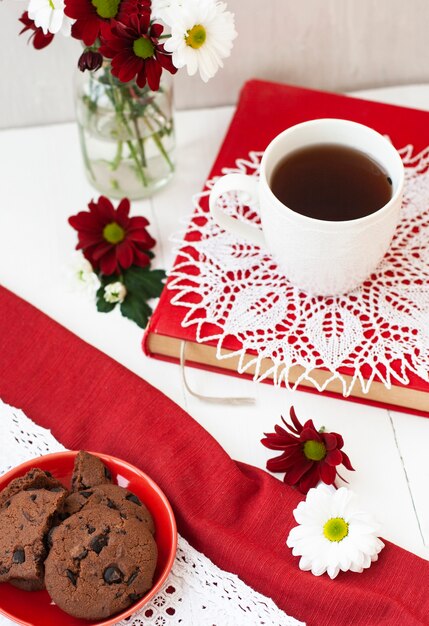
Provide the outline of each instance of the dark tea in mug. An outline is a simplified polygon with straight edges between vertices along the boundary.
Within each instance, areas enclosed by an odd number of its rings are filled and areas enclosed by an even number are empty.
[[[311,218],[330,221],[354,220],[372,214],[388,203],[392,196],[392,182],[387,172],[369,156],[353,148],[338,144],[316,144],[298,149],[285,156],[276,166],[271,177],[270,186],[276,197],[286,206],[296,212]]]

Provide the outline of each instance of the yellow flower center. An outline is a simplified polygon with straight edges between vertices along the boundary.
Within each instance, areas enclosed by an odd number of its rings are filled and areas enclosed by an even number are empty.
[[[342,518],[330,518],[325,524],[323,528],[323,534],[329,541],[334,542],[340,542],[348,535],[349,529],[349,524]]]
[[[305,457],[310,460],[315,461],[320,461],[325,458],[326,454],[326,449],[325,444],[321,442],[316,440],[309,440],[304,443],[303,450]]]
[[[186,34],[185,40],[187,45],[194,49],[199,49],[205,43],[207,36],[206,30],[203,25],[197,23],[193,28],[189,30]]]
[[[115,222],[106,225],[103,230],[103,238],[109,243],[113,244],[117,244],[124,240],[125,236],[125,231],[120,225]]]
[[[99,17],[105,18],[107,19],[116,17],[119,7],[121,0],[91,0],[92,5],[94,6]]]
[[[53,0],[48,0],[50,8],[53,10],[55,10],[55,6]]]
[[[133,50],[135,55],[141,58],[146,59],[152,57],[154,52],[154,46],[150,39],[142,37],[134,41],[133,46]]]

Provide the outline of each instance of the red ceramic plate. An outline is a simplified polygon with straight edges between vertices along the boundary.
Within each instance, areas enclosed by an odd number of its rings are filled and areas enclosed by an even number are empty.
[[[156,530],[155,538],[158,548],[158,560],[152,589],[142,598],[126,610],[102,621],[82,620],[68,615],[54,605],[46,591],[28,592],[20,590],[6,583],[0,584],[0,613],[23,626],[111,626],[140,610],[159,591],[169,574],[174,562],[177,546],[177,533],[174,515],[166,497],[158,486],[142,471],[122,460],[103,454],[93,453],[100,457],[110,470],[114,481],[133,492],[146,504],[154,519]],[[69,488],[76,451],[67,451],[43,456],[24,463],[13,469],[0,478],[0,492],[13,479],[24,474],[34,467],[49,471]]]

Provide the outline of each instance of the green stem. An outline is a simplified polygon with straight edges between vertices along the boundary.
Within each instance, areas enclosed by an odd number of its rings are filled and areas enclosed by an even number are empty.
[[[157,131],[153,127],[148,118],[148,116],[144,116],[145,123],[146,123],[152,134],[152,137],[159,150],[165,159],[169,166],[172,172],[174,170],[174,165],[171,160],[166,150],[165,149]]]
[[[112,100],[118,119],[121,121],[129,135],[133,136],[133,134],[124,113],[124,103],[123,94],[121,93],[123,101],[119,102],[117,96],[119,92],[113,81],[113,78],[110,71],[107,68],[107,72],[109,76],[109,81],[111,86]],[[129,149],[131,156],[135,163],[137,172],[144,186],[148,187],[148,181],[144,170],[145,164],[145,159],[140,162],[139,156],[133,144],[132,140],[127,140],[126,143]]]
[[[137,172],[139,175],[144,186],[147,187],[148,185],[148,181],[144,172],[144,169],[141,164],[139,160],[139,156],[131,140],[127,140],[127,145],[129,149],[131,155],[136,164],[137,168]]]
[[[110,167],[112,171],[116,171],[118,168],[122,159],[123,149],[123,141],[119,140],[117,144],[117,149],[116,154],[113,161],[110,163]]]
[[[135,131],[139,148],[141,158],[143,166],[147,168],[147,163],[144,146],[144,142],[140,134],[137,121],[135,117],[132,117],[133,124]]]

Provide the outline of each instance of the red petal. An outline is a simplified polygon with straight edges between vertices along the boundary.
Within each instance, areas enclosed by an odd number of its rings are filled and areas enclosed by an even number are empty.
[[[302,445],[299,439],[291,435],[290,437],[285,436],[275,433],[263,433],[268,437],[272,443],[286,447],[293,445]]]
[[[96,246],[96,247],[93,252],[93,256],[96,261],[99,261],[105,255],[111,252],[111,250],[114,254],[114,246],[108,242],[103,241],[103,242]]]
[[[155,56],[156,59],[164,69],[173,74],[174,74],[179,70],[174,65],[172,60],[172,56],[160,50],[161,46],[156,49]]]
[[[118,269],[115,251],[116,250],[112,249],[100,259],[100,268],[102,273],[106,275],[110,275],[118,271]]]
[[[70,217],[68,221],[71,226],[75,229],[79,231],[86,231],[92,233],[100,233],[100,226],[103,226],[97,218],[89,212],[81,212],[76,215]]]
[[[299,490],[304,494],[307,494],[310,489],[316,486],[319,481],[319,475],[318,466],[314,465],[312,469],[302,478],[298,485]]]
[[[84,248],[101,244],[104,240],[102,238],[99,233],[92,234],[84,232],[79,232],[79,244]]]
[[[155,245],[155,240],[151,237],[147,231],[141,230],[137,230],[130,232],[128,230],[128,235],[130,240],[144,244],[141,248],[149,249]]]
[[[309,440],[322,441],[320,434],[313,428],[304,427],[300,435],[300,439],[303,443],[304,442]]]
[[[134,78],[140,71],[144,64],[143,60],[128,51],[124,51],[115,56],[112,62],[112,72],[123,82],[127,82]]]
[[[302,462],[302,454],[297,452],[292,454],[288,453],[285,453],[277,457],[268,460],[266,466],[269,471],[276,472],[286,472],[291,468],[298,463]]]
[[[95,10],[91,3],[86,0],[65,0],[65,9],[64,11],[66,15],[72,18],[79,19],[86,19],[90,18],[95,15]]]
[[[303,427],[301,423],[299,421],[296,415],[295,410],[293,406],[291,406],[290,411],[290,417],[293,424],[298,434],[302,431]]]
[[[98,36],[99,32],[99,23],[96,17],[95,19],[85,19],[79,20],[74,23],[72,27],[72,36],[77,39],[82,40],[87,47],[93,45]]]
[[[116,246],[116,257],[119,265],[124,269],[128,269],[133,263],[133,249],[131,245],[128,241],[124,241]]]
[[[136,82],[139,88],[143,89],[146,85],[147,81],[146,77],[146,73],[144,69],[144,63],[142,67],[142,68],[139,72],[136,79]]]
[[[164,29],[162,25],[158,23],[153,23],[151,27],[150,34],[150,36],[157,39],[161,36]]]
[[[336,471],[335,467],[329,465],[325,462],[322,462],[319,464],[319,468],[321,480],[327,484],[333,484],[335,480],[336,475]]]
[[[322,438],[325,444],[327,450],[332,450],[336,448],[337,448],[337,439],[334,433],[322,433]]]
[[[147,34],[148,31],[150,26],[150,22],[151,16],[150,12],[148,12],[144,11],[140,17],[135,16],[137,23],[137,29],[140,34]]]
[[[162,72],[162,66],[153,58],[151,58],[146,60],[145,66],[147,79],[149,86],[153,91],[158,91],[160,84],[160,80]]]
[[[83,250],[82,252],[84,257],[89,261],[94,269],[97,269],[98,267],[97,263],[94,260],[90,251],[88,250]]]
[[[337,446],[338,448],[342,448],[344,444],[344,442],[343,438],[340,434],[336,433],[331,433],[336,437],[337,441]]]
[[[36,29],[33,40],[33,45],[36,50],[40,50],[46,47],[51,43],[54,38],[54,35],[50,33],[44,34],[42,29]]]
[[[345,452],[342,452],[342,462],[345,467],[349,470],[351,471],[355,471],[352,465],[348,456]]]
[[[135,248],[134,253],[134,264],[139,266],[141,267],[145,267],[150,264],[151,260],[149,256],[146,254]]]
[[[116,214],[113,206],[111,202],[108,198],[104,196],[100,196],[97,204],[95,209],[103,223],[103,224],[107,224],[113,221],[116,221]]]
[[[264,446],[270,449],[276,450],[280,450],[289,451],[296,449],[301,449],[301,445],[300,442],[296,442],[284,444],[283,442],[274,436],[273,437],[268,434],[268,436],[260,441]]]
[[[136,229],[143,228],[147,227],[149,224],[149,222],[145,217],[139,216],[135,217],[131,217],[130,220],[128,228],[128,232],[131,232]]]
[[[294,485],[300,481],[303,477],[313,466],[313,462],[306,459],[300,463],[295,465],[295,466],[288,470],[284,479],[284,482],[289,485]]]
[[[128,198],[123,198],[120,202],[117,208],[117,215],[118,215],[120,219],[124,219],[128,218],[130,210],[130,202]]]
[[[146,234],[147,236],[145,241],[143,242],[136,241],[136,247],[143,252],[154,247],[156,244],[156,240],[151,237],[147,232]],[[130,238],[131,239],[135,241],[134,236],[135,230],[134,232],[129,234]]]
[[[335,450],[330,450],[325,458],[326,463],[334,467],[341,464],[343,459],[343,456],[341,451],[337,449],[333,449]]]

